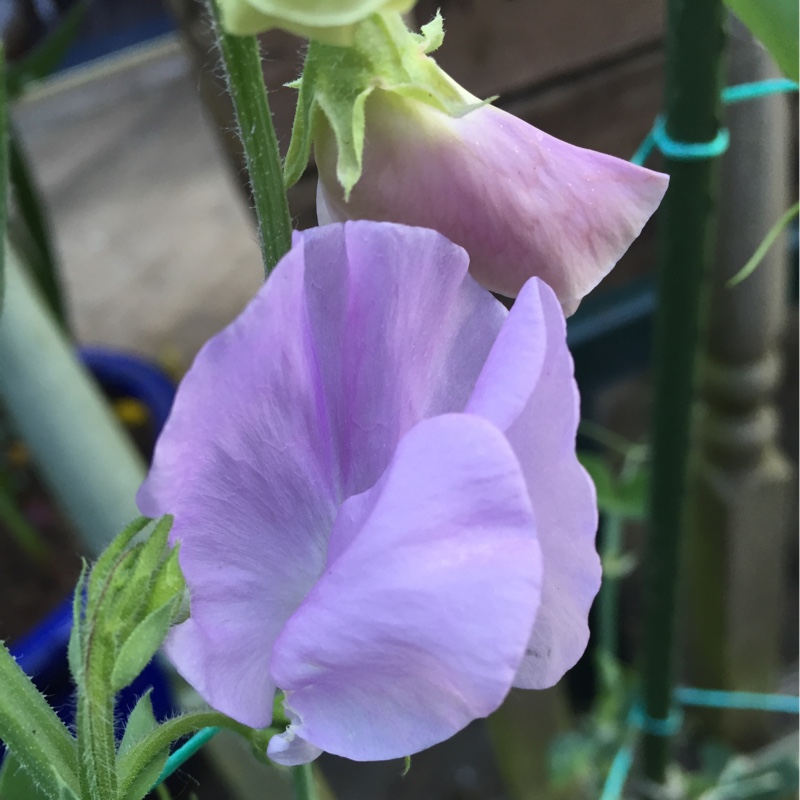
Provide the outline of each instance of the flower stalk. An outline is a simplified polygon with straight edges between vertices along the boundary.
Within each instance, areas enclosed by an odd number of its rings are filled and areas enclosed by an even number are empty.
[[[319,800],[312,763],[306,763],[293,768],[292,773],[294,794],[295,800]]]
[[[714,158],[695,160],[665,159],[672,180],[663,205],[660,234],[659,299],[655,336],[655,399],[652,435],[652,486],[649,511],[650,531],[646,552],[647,588],[643,650],[643,692],[646,712],[651,719],[662,720],[670,716],[674,680],[676,603],[679,577],[680,550],[685,521],[697,355],[703,325],[706,290],[713,256],[719,165]],[[666,133],[675,140],[688,143],[708,143],[717,137],[721,121],[721,96],[725,37],[723,0],[670,0],[668,7],[666,98]],[[644,768],[648,780],[663,784],[669,753],[669,737],[648,732],[644,739]]]
[[[283,169],[263,76],[258,40],[252,36],[242,37],[228,34],[220,24],[219,9],[216,0],[208,0],[208,6],[214,24],[216,36],[241,138],[256,215],[265,276],[269,274],[291,245],[291,220],[283,184]]]

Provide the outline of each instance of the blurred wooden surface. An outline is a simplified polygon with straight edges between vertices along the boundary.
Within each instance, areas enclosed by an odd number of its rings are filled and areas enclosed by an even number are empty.
[[[64,271],[64,281],[78,337],[83,341],[131,349],[156,357],[166,356],[185,367],[205,340],[239,312],[261,283],[262,274],[256,237],[199,100],[185,57],[174,41],[109,68],[66,77],[17,106],[13,114],[51,213]]]
[[[592,70],[604,62],[628,56],[659,41],[664,28],[664,1],[659,0],[523,0],[422,0],[414,7],[414,16],[419,25],[429,21],[439,7],[445,19],[445,42],[435,57],[442,67],[474,94],[482,96],[520,91],[543,82],[564,79],[579,71]]]

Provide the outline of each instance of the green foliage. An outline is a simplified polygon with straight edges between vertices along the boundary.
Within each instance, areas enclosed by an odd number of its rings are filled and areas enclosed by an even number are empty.
[[[155,731],[158,726],[152,710],[149,693],[140,698],[129,717],[123,738],[120,744],[117,756],[117,765],[148,735]],[[141,800],[150,790],[159,778],[169,756],[169,743],[153,754],[152,758],[144,765],[134,777],[122,796],[123,800]]]
[[[82,589],[86,586],[85,608],[75,618],[69,648],[69,661],[78,689],[77,718],[81,789],[86,796],[97,798],[118,798],[117,759],[114,738],[113,712],[115,692],[129,684],[155,655],[176,615],[185,586],[177,562],[177,552],[168,550],[167,541],[173,519],[164,516],[144,541],[135,541],[151,521],[143,518],[134,521],[117,537],[100,557],[86,580],[84,574],[79,584],[75,609],[80,612]],[[155,754],[130,781],[129,790],[135,794],[148,789],[147,781],[152,772],[160,771]],[[144,707],[137,713],[137,722],[148,717]]]
[[[64,330],[68,329],[66,308],[59,275],[59,264],[51,234],[46,210],[22,145],[11,126],[8,132],[8,176],[10,184],[13,213],[9,218],[8,237],[25,266],[29,271],[54,317]]]
[[[29,678],[17,664],[6,647],[0,644],[0,738],[5,744],[32,781],[45,796],[52,798],[61,798],[66,793],[79,797],[79,772],[78,755],[75,741],[67,729]],[[4,780],[17,780],[12,776],[5,776]]]
[[[0,132],[2,147],[0,175],[0,186],[4,187],[0,207],[0,229],[4,248],[6,227],[9,222],[7,211],[7,188],[10,184],[15,212],[8,229],[9,237],[34,277],[39,288],[58,322],[67,329],[66,309],[60,284],[58,263],[47,220],[46,213],[22,147],[3,113],[3,124]],[[91,0],[82,0],[73,5],[54,30],[20,60],[4,69],[0,88],[6,95],[8,101],[16,100],[32,85],[50,75],[64,58],[78,31]],[[0,262],[0,303],[2,299],[2,266]]]
[[[726,287],[731,288],[739,284],[752,274],[763,260],[769,250],[784,230],[800,212],[800,203],[796,203],[787,210],[770,229],[751,257],[738,273],[727,282]]]
[[[34,781],[31,776],[21,765],[14,755],[7,754],[0,768],[0,799],[5,800],[47,800],[50,796],[43,791]],[[58,800],[78,800],[69,788],[57,775],[55,779],[59,789]]]
[[[725,0],[727,5],[762,43],[768,50],[786,76],[795,81],[798,81],[798,0]]]
[[[40,790],[28,773],[22,767],[13,755],[9,754],[4,760],[0,769],[0,799],[5,800],[47,800],[47,795]]]
[[[14,100],[22,94],[28,86],[45,78],[52,74],[62,61],[76,36],[92,0],[82,0],[72,6],[53,31],[20,60],[7,69],[7,90],[10,99]]]
[[[5,265],[6,233],[8,221],[8,99],[6,89],[6,69],[4,48],[0,42],[0,314],[2,310],[5,288]]]
[[[579,455],[579,460],[591,477],[596,487],[598,506],[601,512],[618,516],[624,519],[643,520],[646,515],[646,508],[649,489],[649,472],[640,462],[631,469],[622,470],[619,476],[615,475],[605,457],[583,451]]]
[[[73,601],[73,624],[68,650],[69,665],[77,686],[77,737],[73,737],[4,646],[0,648],[0,736],[11,752],[0,775],[1,800],[142,800],[162,775],[172,742],[201,728],[224,725],[246,736],[251,743],[265,749],[272,731],[254,731],[213,711],[176,717],[157,725],[148,693],[139,699],[129,718],[118,750],[114,738],[113,710],[116,691],[129,684],[151,659],[164,640],[169,626],[176,620],[185,587],[176,549],[167,546],[172,517],[163,517],[146,533],[151,520],[139,518],[124,529],[104,552],[90,571],[84,563]]]

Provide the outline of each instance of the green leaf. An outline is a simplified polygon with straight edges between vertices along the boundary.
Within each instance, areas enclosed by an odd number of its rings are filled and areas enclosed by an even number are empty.
[[[127,549],[134,538],[152,521],[148,518],[140,517],[133,521],[119,534],[112,541],[100,556],[92,568],[88,583],[85,615],[87,619],[92,618],[96,612],[97,606],[103,599],[106,586],[114,571],[125,557]]]
[[[133,540],[151,521],[146,518],[139,518],[126,527],[103,552],[89,575],[85,611],[82,621],[80,666],[77,677],[77,725],[81,792],[88,797],[117,799],[116,753],[113,722],[114,692],[111,681],[121,633],[133,625],[124,614],[131,610],[130,585],[138,557],[145,547],[143,542],[133,544]]]
[[[78,761],[75,740],[41,694],[14,660],[7,648],[0,642],[0,737],[36,784],[50,797],[60,797],[64,785],[74,796],[79,796]]]
[[[83,670],[84,650],[85,646],[83,616],[84,595],[88,571],[88,566],[86,560],[82,559],[81,571],[73,595],[73,618],[68,647],[68,662],[71,673],[76,684],[80,683]]]
[[[620,479],[615,477],[605,459],[592,453],[580,452],[578,458],[591,477],[596,487],[598,507],[601,512],[618,516],[624,519],[645,519],[649,489],[649,472],[643,464]]]
[[[8,221],[8,101],[6,90],[6,70],[4,50],[0,42],[0,314],[2,310],[5,290],[5,264],[6,236]]]
[[[156,573],[150,593],[148,604],[148,611],[152,611],[170,601],[183,595],[185,588],[185,581],[179,563],[179,546],[177,543],[170,552]]]
[[[8,92],[11,99],[16,99],[30,83],[41,80],[52,74],[62,61],[75,39],[91,0],[82,0],[70,8],[67,14],[63,16],[56,28],[39,44],[22,59],[8,69]]]
[[[23,147],[12,126],[8,128],[8,165],[11,194],[17,214],[10,219],[9,238],[22,258],[53,315],[64,331],[68,331],[66,307],[60,282],[58,261],[45,208]]]
[[[155,718],[152,708],[152,703],[150,698],[151,690],[149,690],[140,697],[129,716],[123,736],[118,749],[118,758],[124,755],[140,740],[156,728],[158,724]]]
[[[132,632],[122,645],[116,658],[111,676],[111,687],[117,692],[128,685],[138,676],[153,657],[164,641],[178,604],[174,599],[147,616]]]
[[[0,800],[49,800],[49,796],[38,787],[12,754],[8,753],[5,758],[0,769]]]
[[[128,753],[143,739],[158,727],[152,708],[149,691],[140,698],[130,715],[126,727],[118,752],[117,762]],[[169,755],[169,744],[155,754],[153,758],[144,766],[126,790],[122,800],[140,800],[148,793],[159,777],[165,765]]]
[[[54,796],[49,795],[37,785],[30,776],[21,766],[13,754],[7,753],[0,767],[0,800],[79,800],[57,774],[55,774],[55,781],[59,788],[59,793]]]
[[[148,768],[152,761],[175,741],[188,734],[193,733],[203,728],[221,726],[232,729],[248,738],[253,730],[217,712],[208,711],[179,716],[162,723],[134,743],[132,747],[125,752],[120,752],[117,765],[119,793],[122,798],[128,798],[128,792],[135,785],[139,775]]]
[[[784,230],[800,212],[800,203],[796,203],[787,210],[770,229],[751,257],[738,273],[726,282],[726,287],[731,288],[739,284],[752,274],[763,260],[769,250]]]
[[[798,81],[798,25],[799,17],[797,0],[726,0],[726,4],[742,21],[767,49],[785,75],[795,81]]]

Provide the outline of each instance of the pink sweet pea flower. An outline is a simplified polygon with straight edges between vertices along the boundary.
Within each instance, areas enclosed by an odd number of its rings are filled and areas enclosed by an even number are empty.
[[[319,174],[317,209],[320,224],[351,219],[385,220],[434,228],[469,252],[471,273],[483,287],[506,296],[515,298],[529,277],[539,276],[553,288],[567,314],[573,313],[582,298],[602,280],[632,243],[659,204],[668,186],[667,176],[610,156],[567,144],[488,104],[456,117],[423,102],[377,88],[366,99],[365,140],[362,172],[347,201],[337,177],[337,144],[326,118],[320,113],[315,124],[314,145]],[[460,87],[465,104],[479,101]]]
[[[240,317],[205,345],[181,385],[137,502],[145,515],[175,514],[173,540],[181,542],[180,561],[190,593],[192,615],[172,632],[167,651],[180,672],[213,707],[252,727],[269,726],[276,687],[283,690],[291,726],[270,741],[269,755],[284,765],[307,762],[324,750],[356,760],[380,760],[403,756],[433,745],[498,707],[511,686],[548,687],[575,663],[587,645],[587,613],[599,586],[600,568],[594,545],[597,517],[593,485],[574,456],[578,401],[561,308],[551,290],[536,278],[526,284],[510,314],[469,276],[467,253],[434,231],[384,223],[358,222],[315,229],[296,236],[294,246]]]

